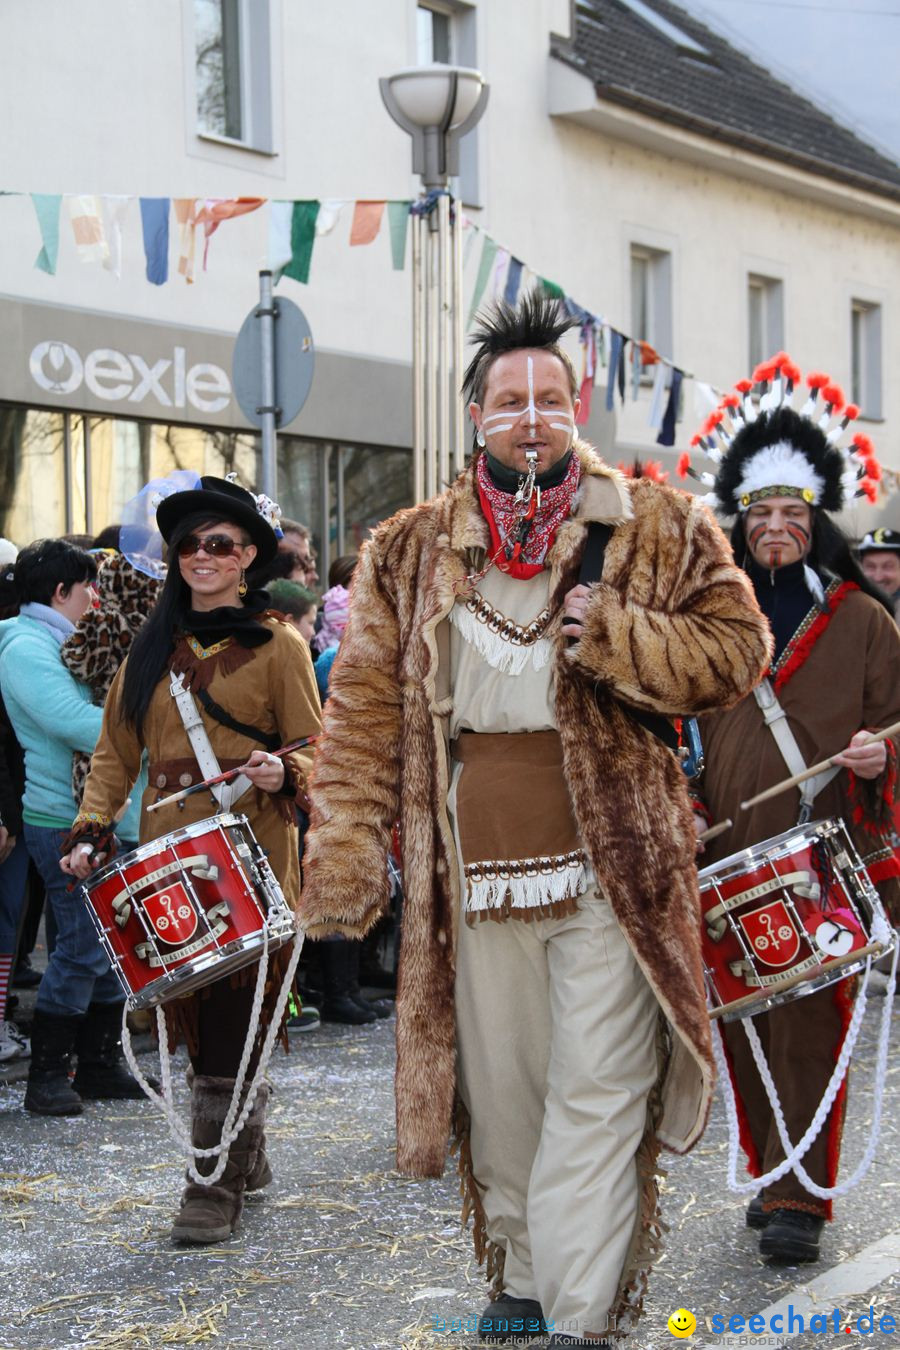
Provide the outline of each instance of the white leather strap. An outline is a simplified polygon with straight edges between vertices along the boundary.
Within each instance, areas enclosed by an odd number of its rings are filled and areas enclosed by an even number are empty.
[[[175,702],[203,778],[210,779],[219,776],[222,770],[211,744],[200,712],[192,695],[183,685],[183,675],[170,672],[170,692]],[[231,810],[236,802],[252,785],[250,779],[243,773],[230,782],[218,784],[209,788],[223,813]]]
[[[788,722],[786,714],[777,698],[770,680],[765,677],[754,690],[754,696],[791,776],[804,772],[807,766]],[[800,793],[802,824],[811,817],[812,806],[816,796],[840,771],[839,766],[830,768],[798,785]]]

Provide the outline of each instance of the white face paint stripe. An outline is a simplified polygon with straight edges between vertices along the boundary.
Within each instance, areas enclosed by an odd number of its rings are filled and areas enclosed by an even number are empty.
[[[511,418],[518,420],[529,410],[526,406],[520,409],[508,409],[503,412],[491,415],[482,419],[483,426],[496,421],[507,421]],[[574,420],[556,409],[542,410],[538,407],[535,412],[545,420],[551,417],[564,418],[569,426],[574,425]]]
[[[482,427],[483,435],[488,436],[512,430],[513,428],[513,423],[507,423],[488,429],[483,422]]]
[[[529,403],[528,401],[529,424],[533,435],[536,425],[536,411],[534,401],[534,375],[533,358],[528,355],[527,360],[528,383]]]

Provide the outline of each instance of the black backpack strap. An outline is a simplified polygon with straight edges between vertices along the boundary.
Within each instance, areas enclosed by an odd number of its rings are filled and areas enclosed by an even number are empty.
[[[206,712],[215,720],[225,727],[261,744],[270,752],[280,748],[280,737],[275,733],[265,733],[256,728],[240,722],[234,718],[217,703],[212,699],[207,690],[199,690],[196,696]]]
[[[604,522],[590,521],[588,525],[587,537],[579,573],[579,584],[589,585],[601,579],[606,548],[612,533],[612,527]],[[672,751],[677,754],[679,746],[678,734],[672,722],[666,717],[617,701],[628,715],[646,730],[656,737]]]

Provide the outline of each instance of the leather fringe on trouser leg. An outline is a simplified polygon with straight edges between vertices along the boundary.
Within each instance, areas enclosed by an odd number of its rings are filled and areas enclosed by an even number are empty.
[[[665,1174],[658,1163],[661,1146],[656,1132],[662,1115],[662,1084],[670,1051],[670,1032],[661,1013],[658,1022],[657,1053],[659,1070],[656,1082],[649,1095],[645,1130],[635,1158],[638,1186],[638,1212],[617,1295],[609,1315],[608,1339],[612,1344],[633,1332],[641,1316],[650,1273],[663,1251],[663,1238],[668,1229],[661,1216],[659,1200],[659,1182]]]
[[[265,1084],[259,1091],[253,1108],[243,1128],[231,1146],[226,1167],[217,1183],[207,1186],[188,1180],[171,1234],[173,1240],[203,1245],[226,1240],[235,1231],[241,1214],[248,1181],[258,1170],[263,1149],[265,1115],[269,1092]],[[191,1084],[191,1107],[192,1141],[197,1148],[208,1148],[220,1143],[223,1123],[234,1091],[234,1080],[194,1074]],[[213,1171],[216,1159],[201,1159],[196,1170],[206,1175]]]
[[[452,1151],[458,1153],[458,1168],[462,1201],[461,1225],[465,1228],[471,1216],[473,1222],[472,1233],[475,1256],[478,1265],[485,1264],[485,1275],[493,1298],[498,1298],[504,1289],[504,1269],[506,1252],[503,1247],[491,1241],[487,1234],[486,1217],[477,1181],[473,1174],[470,1137],[471,1124],[468,1109],[457,1095],[454,1111]]]

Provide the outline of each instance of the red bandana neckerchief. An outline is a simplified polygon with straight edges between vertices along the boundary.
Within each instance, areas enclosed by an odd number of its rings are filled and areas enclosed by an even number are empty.
[[[540,506],[536,511],[524,542],[509,558],[503,544],[515,531],[519,518],[516,508],[515,495],[496,486],[490,476],[484,454],[478,458],[476,473],[480,503],[489,526],[491,539],[491,558],[500,570],[517,579],[530,579],[543,570],[547,554],[563,521],[569,516],[580,479],[580,461],[574,453],[565,476],[556,486],[540,490]]]

